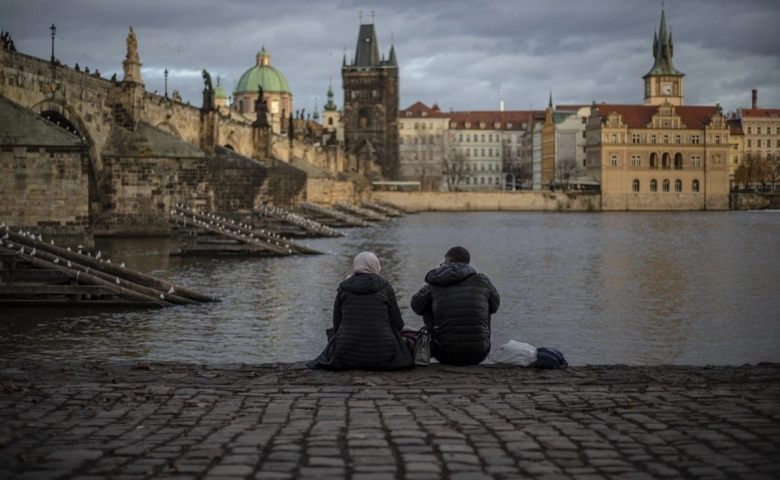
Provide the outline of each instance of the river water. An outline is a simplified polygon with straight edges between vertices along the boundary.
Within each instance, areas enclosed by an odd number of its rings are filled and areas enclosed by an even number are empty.
[[[462,245],[471,251],[473,267],[489,276],[501,294],[501,307],[493,319],[493,349],[511,340],[560,349],[571,365],[602,364],[657,365],[737,365],[780,361],[780,211],[756,212],[610,213],[426,213],[410,215],[368,228],[345,230],[347,237],[301,241],[327,255],[283,258],[184,258],[167,256],[170,240],[163,238],[133,239],[97,239],[97,248],[113,261],[223,299],[221,303],[156,310],[116,310],[96,311],[68,308],[6,308],[0,311],[0,359],[97,360],[161,360],[225,363],[295,362],[315,357],[324,346],[337,285],[346,276],[354,254],[372,250],[382,262],[382,274],[394,286],[406,324],[418,329],[423,323],[409,308],[410,297],[422,286],[425,273],[441,263],[448,247]]]

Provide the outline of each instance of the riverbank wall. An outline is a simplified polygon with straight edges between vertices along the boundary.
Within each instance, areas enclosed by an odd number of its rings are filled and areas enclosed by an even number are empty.
[[[372,192],[372,199],[387,202],[397,206],[408,212],[441,211],[528,211],[551,212],[596,212],[601,211],[601,194],[592,192],[530,191],[511,192],[507,191],[497,191],[493,192]]]

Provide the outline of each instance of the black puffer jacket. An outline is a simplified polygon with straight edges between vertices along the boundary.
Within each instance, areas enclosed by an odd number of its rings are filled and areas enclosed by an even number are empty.
[[[457,365],[477,364],[486,358],[490,350],[490,329],[491,315],[498,310],[500,303],[500,296],[488,277],[475,271],[470,265],[463,263],[448,263],[428,272],[425,278],[427,285],[413,296],[411,306],[414,312],[425,317],[429,324],[431,315],[433,325],[429,327],[432,337],[432,354],[439,362]]]
[[[355,274],[340,284],[334,305],[333,320],[334,335],[320,356],[308,364],[307,367],[329,370],[348,370],[352,369],[375,370],[390,370],[411,367],[414,363],[411,353],[399,333],[404,324],[392,286],[383,278],[376,274]]]

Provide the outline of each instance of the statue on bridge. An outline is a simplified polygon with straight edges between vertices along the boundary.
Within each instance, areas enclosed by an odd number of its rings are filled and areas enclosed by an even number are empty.
[[[213,91],[213,87],[211,77],[207,70],[203,69],[202,74],[202,78],[203,76],[205,86],[205,90],[209,91]]]
[[[129,62],[138,62],[140,61],[137,48],[138,48],[137,39],[132,26],[130,26],[128,35],[126,40],[127,48],[127,55],[126,60]]]
[[[0,46],[4,49],[10,51],[16,51],[14,43],[10,35],[10,32],[6,31],[2,31],[0,34]]]

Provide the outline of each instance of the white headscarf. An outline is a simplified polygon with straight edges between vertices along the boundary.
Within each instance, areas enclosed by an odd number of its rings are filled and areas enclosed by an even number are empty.
[[[361,252],[354,258],[351,269],[347,278],[348,278],[356,274],[369,273],[379,274],[381,267],[379,260],[372,252]]]

